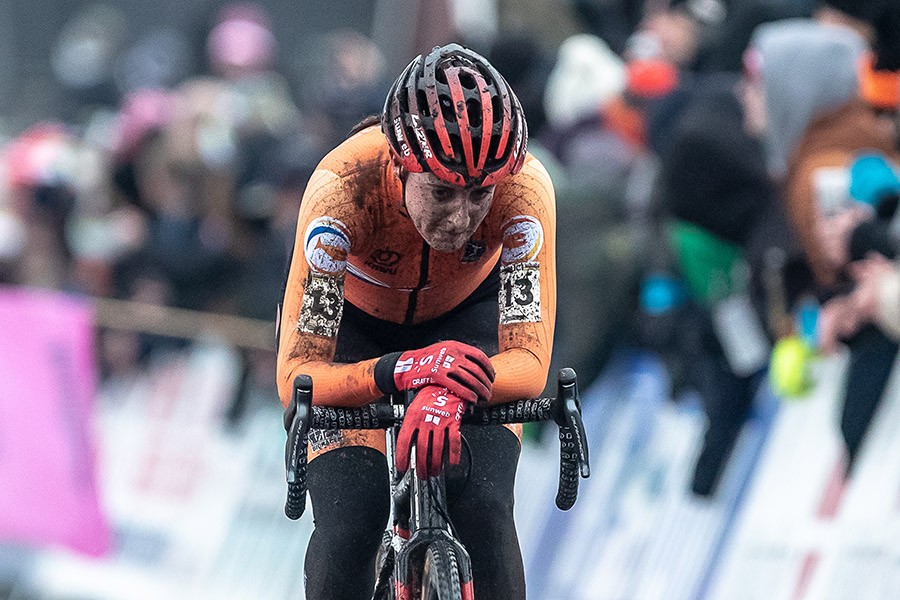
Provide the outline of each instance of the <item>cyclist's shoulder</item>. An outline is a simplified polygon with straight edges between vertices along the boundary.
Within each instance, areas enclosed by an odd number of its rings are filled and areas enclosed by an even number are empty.
[[[315,204],[315,210],[346,213],[367,213],[374,198],[382,198],[380,204],[388,204],[387,200],[401,193],[397,184],[393,181],[388,147],[378,127],[369,127],[352,136],[337,146],[320,161],[307,186],[304,203]]]
[[[554,188],[550,175],[539,159],[530,153],[528,153],[522,168],[517,174],[508,177],[498,185],[495,200],[501,208],[507,206],[522,211],[526,211],[530,208],[537,210],[554,206],[555,202]]]
[[[388,145],[379,127],[375,125],[362,130],[343,141],[326,155],[318,165],[317,170],[327,171],[338,177],[360,181],[372,186],[380,185],[383,176],[386,172],[390,158]]]

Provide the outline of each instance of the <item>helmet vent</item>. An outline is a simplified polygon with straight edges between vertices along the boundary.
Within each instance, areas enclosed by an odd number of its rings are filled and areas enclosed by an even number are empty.
[[[442,115],[448,122],[453,123],[457,122],[457,117],[453,107],[452,100],[448,96],[440,95],[439,99]]]
[[[481,104],[476,99],[469,99],[466,103],[470,127],[475,128],[480,128],[482,124]]]
[[[429,105],[426,94],[423,90],[420,89],[416,91],[416,100],[420,111],[422,116],[429,117],[433,116],[431,113]]]
[[[503,120],[503,109],[502,102],[499,96],[495,95],[491,98],[492,108],[492,116],[494,125],[501,124]]]
[[[476,81],[472,74],[466,71],[461,71],[459,74],[459,79],[460,83],[465,89],[472,90],[476,89]]]

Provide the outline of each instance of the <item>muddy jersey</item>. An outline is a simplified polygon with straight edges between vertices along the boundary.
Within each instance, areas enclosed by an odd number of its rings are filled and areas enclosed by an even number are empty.
[[[313,377],[316,404],[346,406],[365,404],[382,396],[374,381],[375,359],[352,364],[332,363],[345,300],[378,319],[403,324],[416,324],[444,315],[470,295],[500,261],[499,323],[499,354],[490,357],[496,372],[492,400],[499,402],[535,396],[543,390],[549,365],[556,309],[555,252],[555,200],[551,180],[540,162],[529,154],[521,172],[498,183],[489,213],[463,248],[453,253],[438,252],[427,245],[404,209],[403,186],[392,165],[388,145],[379,128],[371,126],[345,141],[323,159],[313,174],[302,199],[293,254],[281,316],[278,361],[278,387],[283,405],[289,403],[293,378],[302,372]]]

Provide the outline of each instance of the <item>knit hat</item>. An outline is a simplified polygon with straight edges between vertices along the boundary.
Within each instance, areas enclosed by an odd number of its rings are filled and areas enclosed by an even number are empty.
[[[559,47],[557,61],[549,76],[544,95],[544,105],[548,120],[552,124],[559,127],[570,125],[588,116],[596,114],[601,106],[624,90],[625,74],[623,62],[599,37],[588,34],[577,34],[566,39]]]
[[[275,46],[275,38],[271,31],[268,13],[261,5],[252,3],[227,5],[217,14],[216,23],[207,38],[207,51],[211,62],[219,68],[263,69],[269,67],[274,58]]]
[[[678,85],[678,72],[675,66],[666,61],[658,59],[640,59],[630,61],[626,66],[626,91],[637,98],[657,98],[665,95],[673,90]]]
[[[900,72],[894,70],[876,69],[876,55],[868,54],[860,59],[858,75],[859,79],[860,95],[867,103],[875,108],[885,110],[900,110]]]

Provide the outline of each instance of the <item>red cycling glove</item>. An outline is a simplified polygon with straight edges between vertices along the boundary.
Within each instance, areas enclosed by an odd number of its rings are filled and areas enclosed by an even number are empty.
[[[429,385],[420,391],[408,408],[397,438],[395,461],[398,470],[405,471],[409,468],[411,446],[414,442],[416,446],[416,471],[420,479],[440,474],[445,446],[449,451],[449,464],[458,466],[461,456],[461,446],[460,423],[468,403],[443,387]]]
[[[477,348],[455,341],[437,342],[422,349],[403,352],[396,361],[393,371],[393,380],[398,391],[415,389],[430,385],[445,387],[453,394],[467,401],[476,402],[479,397],[489,401],[491,394],[491,387],[495,376],[495,372],[487,355]]]

